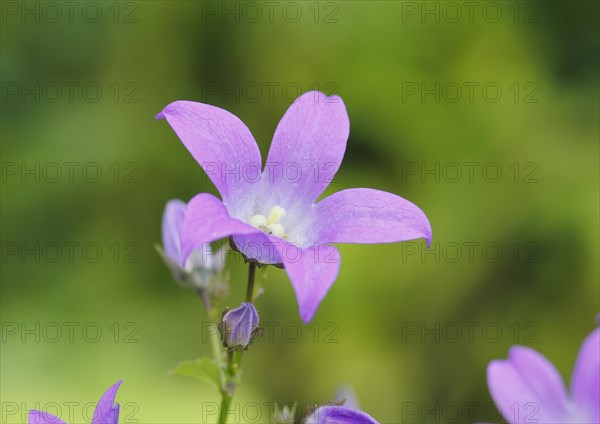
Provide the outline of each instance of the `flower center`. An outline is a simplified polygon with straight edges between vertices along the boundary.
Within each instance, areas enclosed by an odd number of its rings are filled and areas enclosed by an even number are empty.
[[[286,210],[282,207],[278,205],[274,205],[270,210],[267,216],[260,214],[255,215],[250,218],[249,223],[252,226],[259,229],[265,233],[274,235],[281,238],[286,238],[284,227],[279,222],[286,214]]]

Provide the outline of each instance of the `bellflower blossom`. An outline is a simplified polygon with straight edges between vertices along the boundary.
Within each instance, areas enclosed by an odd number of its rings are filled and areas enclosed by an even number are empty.
[[[181,254],[180,231],[187,205],[181,200],[175,199],[167,202],[162,221],[162,234],[163,250],[159,250],[165,263],[170,270],[175,281],[187,288],[195,290],[207,288],[212,277],[222,270],[224,263],[223,257],[224,251],[220,251],[215,254],[208,243],[201,244],[188,255],[185,261],[181,261]]]
[[[320,406],[304,420],[304,424],[378,424],[378,422],[366,413],[362,412],[355,394],[351,387],[344,387],[336,393],[334,404]]]
[[[348,407],[336,405],[325,405],[319,407],[310,415],[304,421],[305,424],[379,424],[374,418],[362,411]]]
[[[120,380],[108,389],[102,396],[96,406],[92,419],[92,424],[118,424],[120,404],[114,404],[114,400],[118,389],[123,380]],[[59,418],[51,414],[42,411],[34,410],[30,410],[28,417],[28,423],[31,424],[67,424]]]
[[[585,424],[600,423],[600,328],[596,328],[584,341],[577,359],[571,381],[570,393],[568,394],[562,379],[555,367],[543,356],[536,351],[527,347],[513,346],[510,350],[508,360],[493,360],[488,367],[487,375],[488,385],[492,396],[503,416],[509,424],[533,422],[553,424]]]
[[[222,200],[208,193],[198,194],[189,202],[182,225],[180,266],[184,264],[195,247],[230,235],[236,248],[248,258],[262,264],[282,264],[291,280],[297,299],[302,320],[308,323],[339,273],[340,254],[333,243],[386,243],[425,238],[429,244],[431,240],[431,227],[425,214],[414,204],[394,194],[367,188],[342,190],[316,202],[331,181],[342,161],[349,132],[349,120],[342,98],[317,92],[308,92],[299,97],[289,108],[277,126],[265,165],[263,169],[260,151],[249,129],[233,114],[214,106],[188,101],[174,101],[157,115],[157,119],[165,118],[188,150],[208,175],[221,195]]]

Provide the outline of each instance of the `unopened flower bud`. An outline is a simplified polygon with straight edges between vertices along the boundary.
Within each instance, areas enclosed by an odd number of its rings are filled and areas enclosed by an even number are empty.
[[[259,330],[259,316],[257,311],[252,303],[242,303],[239,307],[228,311],[223,316],[222,321],[219,327],[223,343],[228,348],[234,350],[245,350],[252,342]]]

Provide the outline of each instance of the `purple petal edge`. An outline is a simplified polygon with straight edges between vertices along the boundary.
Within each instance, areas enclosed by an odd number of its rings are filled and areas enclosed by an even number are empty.
[[[568,416],[569,403],[564,383],[555,367],[543,355],[532,349],[520,346],[514,346],[509,350],[509,360],[495,360],[490,363],[487,370],[487,377],[489,390],[500,412],[509,423],[518,423],[522,421],[514,421],[514,407],[515,403],[524,409],[528,404],[535,404],[537,409],[536,418],[540,422],[567,422]]]
[[[312,320],[319,305],[324,298],[334,282],[338,274],[340,266],[340,252],[334,245],[321,245],[303,249],[270,236],[271,241],[282,258],[284,267],[289,277],[295,292],[302,321],[306,324]]]
[[[114,400],[119,387],[124,380],[119,380],[104,393],[100,399],[95,409],[91,424],[118,424],[119,412],[120,407],[119,404],[114,404]]]
[[[307,419],[307,424],[379,424],[375,419],[366,413],[358,410],[342,406],[332,405],[318,407]]]
[[[67,424],[58,417],[57,417],[52,414],[43,411],[35,410],[30,410],[28,414],[28,424]]]
[[[225,206],[221,200],[210,194],[206,193],[200,193],[190,200],[188,204],[185,216],[181,228],[181,260],[180,265],[184,267],[186,261],[192,250],[202,247],[205,243],[209,243],[222,238],[237,234],[254,234],[258,233],[263,234],[261,231],[237,219],[230,216]]]
[[[163,215],[162,222],[162,236],[163,248],[166,256],[176,262],[180,262],[180,230],[186,208],[185,202],[177,199],[172,199],[167,202]]]
[[[244,197],[248,190],[247,172],[251,172],[259,178],[262,165],[262,158],[257,145],[251,133],[244,123],[236,116],[225,110],[211,105],[184,100],[171,103],[156,115],[156,119],[165,119],[172,128],[186,148],[206,173],[221,194],[224,200],[233,202]]]
[[[339,96],[329,96],[315,90],[303,94],[291,104],[278,124],[274,134],[263,174],[263,180],[267,185],[267,189],[280,204],[285,204],[287,208],[293,209],[296,203],[313,204],[329,184],[340,166],[345,152],[349,131],[349,120],[345,105]],[[289,171],[288,164],[298,173],[293,182],[285,174]]]
[[[319,241],[325,243],[381,243],[398,242],[424,238],[429,246],[432,238],[432,230],[429,221],[423,211],[411,202],[394,194],[374,189],[364,188],[356,188],[339,191],[325,198],[316,204],[313,219],[314,225],[317,229]]]
[[[571,391],[572,397],[578,409],[588,411],[592,415],[588,418],[597,423],[600,423],[600,328],[596,328],[592,333],[588,335],[582,344],[580,351],[577,358],[571,382]]]

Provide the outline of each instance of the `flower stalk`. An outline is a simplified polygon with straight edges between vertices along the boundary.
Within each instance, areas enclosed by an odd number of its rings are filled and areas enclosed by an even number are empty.
[[[239,373],[243,352],[254,337],[255,329],[247,334],[249,338],[248,342],[243,349],[239,349],[239,346],[227,345],[227,362],[225,366],[218,362],[220,368],[224,373],[223,384],[221,388],[222,401],[221,402],[219,424],[226,424],[229,410],[229,406],[239,383]],[[246,303],[236,310],[244,307],[244,305],[249,306],[256,312],[252,303],[253,298],[256,269],[257,266],[255,262],[250,262],[249,267],[246,297]],[[224,315],[221,330],[223,339],[226,345],[230,334],[228,332],[233,331],[228,327],[226,319],[229,313]],[[242,325],[248,325],[244,322]]]
[[[250,262],[249,265],[249,271],[247,289],[246,298],[246,302],[251,303],[253,302],[254,284],[255,277],[256,263],[254,262]]]

